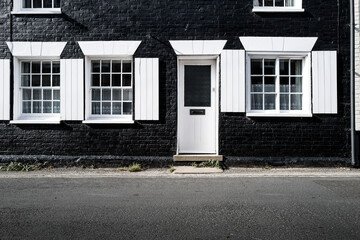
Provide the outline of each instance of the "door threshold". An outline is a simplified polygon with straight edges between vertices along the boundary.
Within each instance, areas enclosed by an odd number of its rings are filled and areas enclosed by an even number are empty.
[[[187,155],[174,155],[173,158],[174,162],[203,162],[211,160],[218,161],[220,162],[223,161],[223,156],[221,155],[214,155],[210,154],[208,155],[204,154],[198,155],[193,154],[189,154]]]

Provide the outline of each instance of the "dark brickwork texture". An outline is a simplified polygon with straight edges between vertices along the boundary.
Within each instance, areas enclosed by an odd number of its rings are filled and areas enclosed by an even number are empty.
[[[65,122],[58,126],[15,126],[5,122],[0,123],[0,155],[65,155],[70,156],[93,155],[140,156],[171,156],[176,154],[177,82],[177,58],[167,40],[228,40],[225,49],[243,49],[238,36],[266,36],[319,37],[313,50],[338,50],[338,115],[316,115],[311,118],[248,118],[243,114],[234,114],[220,113],[219,145],[220,153],[226,156],[243,157],[258,159],[269,157],[310,158],[350,158],[350,116],[349,33],[349,3],[345,0],[303,0],[304,13],[252,13],[252,0],[184,0],[180,1],[168,0],[115,0],[111,1],[99,0],[62,0],[62,15],[19,15],[9,16],[10,0],[0,0],[0,57],[7,58],[11,57],[4,41],[68,41],[61,58],[82,58],[83,54],[75,41],[88,40],[94,41],[117,40],[143,40],[134,57],[158,57],[160,61],[160,121],[152,122],[143,121],[130,125],[112,125],[90,126],[75,122]]]

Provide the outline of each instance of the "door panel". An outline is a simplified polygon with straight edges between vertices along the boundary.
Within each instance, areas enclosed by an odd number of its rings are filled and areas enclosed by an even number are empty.
[[[215,99],[216,95],[215,74],[215,61],[201,60],[193,61],[180,61],[179,88],[179,99],[178,103],[179,113],[179,130],[178,128],[179,135],[179,153],[207,153],[212,154],[216,153],[216,103]]]

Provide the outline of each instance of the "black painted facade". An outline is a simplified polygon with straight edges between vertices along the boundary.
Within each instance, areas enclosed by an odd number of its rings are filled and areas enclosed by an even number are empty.
[[[155,57],[160,59],[160,120],[152,122],[144,121],[137,121],[132,125],[103,125],[91,126],[76,122],[63,122],[59,125],[12,125],[7,121],[0,123],[0,155],[5,156],[22,155],[39,156],[43,155],[68,156],[116,156],[116,159],[137,159],[131,157],[140,156],[147,160],[156,159],[171,161],[172,155],[176,154],[177,89],[177,57],[167,40],[228,40],[225,49],[243,49],[238,36],[276,36],[299,37],[319,37],[313,50],[336,50],[338,54],[338,115],[315,115],[310,118],[248,118],[243,114],[219,113],[219,153],[231,162],[276,160],[282,162],[305,160],[315,161],[320,160],[349,162],[351,154],[350,131],[350,54],[349,3],[345,0],[303,0],[304,13],[252,13],[252,0],[231,0],[221,1],[195,0],[191,1],[145,0],[106,1],[94,0],[62,0],[61,7],[63,13],[59,15],[10,15],[11,0],[0,0],[0,58],[12,58],[5,41],[68,41],[61,58],[80,58],[84,57],[76,41],[137,40],[143,41],[133,57]]]

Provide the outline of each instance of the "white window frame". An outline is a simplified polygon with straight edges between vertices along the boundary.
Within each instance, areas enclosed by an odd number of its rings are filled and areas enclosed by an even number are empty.
[[[42,58],[20,58],[14,57],[14,102],[13,106],[14,106],[13,112],[14,120],[9,123],[16,124],[59,124],[61,117],[61,109],[60,113],[56,113],[34,114],[22,114],[22,104],[23,100],[21,84],[21,62],[26,61],[59,61],[60,64],[60,57]],[[60,99],[60,106],[62,104]],[[60,97],[61,99],[61,91],[60,93]],[[61,90],[59,86],[60,92]],[[61,63],[60,66],[61,69]]]
[[[250,117],[312,117],[311,104],[311,53],[309,52],[299,53],[301,52],[247,52],[246,57],[246,115]],[[279,95],[280,91],[279,76],[279,69],[277,64],[276,67],[276,84],[275,84],[277,96],[276,101],[276,110],[251,110],[251,71],[250,73],[251,66],[251,59],[255,58],[260,58],[279,59],[283,58],[296,59],[303,59],[303,68],[302,91],[303,95],[302,100],[302,110],[280,110],[280,99]]]
[[[23,5],[23,0],[14,0],[13,10],[12,10],[11,14],[61,14],[61,7],[59,8],[24,8]],[[61,2],[60,0],[60,4],[61,6]],[[42,4],[43,6],[43,1]]]
[[[85,119],[82,123],[89,124],[100,124],[104,123],[115,124],[121,123],[126,124],[130,124],[134,123],[134,98],[135,100],[134,93],[134,61],[132,56],[116,57],[107,57],[85,57]],[[97,60],[120,60],[131,61],[131,88],[133,92],[132,107],[132,115],[92,115],[91,83],[91,62]]]
[[[304,10],[302,7],[302,0],[294,0],[294,6],[256,6],[255,3],[256,0],[253,0],[253,12],[304,12]]]

